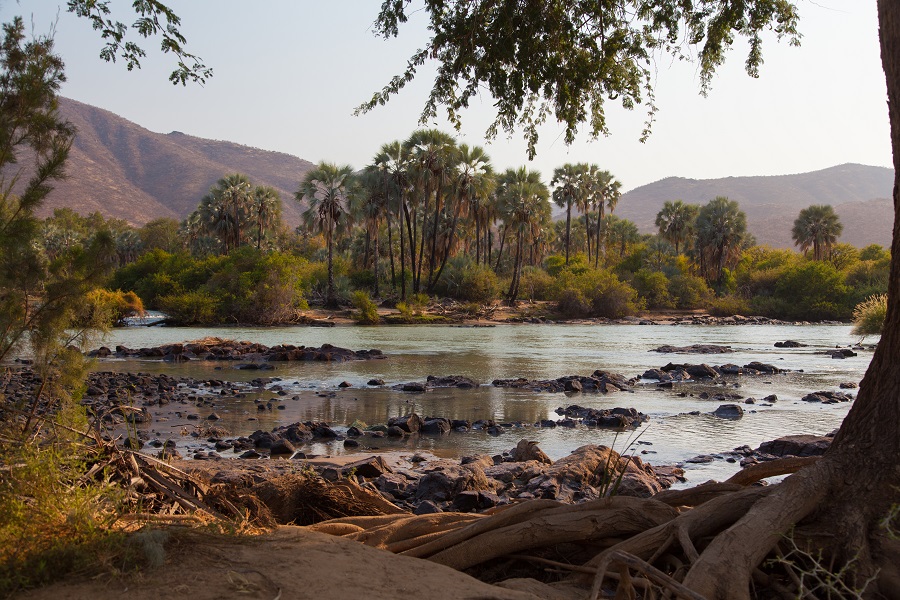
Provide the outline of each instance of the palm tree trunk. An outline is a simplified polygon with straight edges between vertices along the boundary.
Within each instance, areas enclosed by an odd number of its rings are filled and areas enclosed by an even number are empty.
[[[374,244],[373,259],[374,280],[373,295],[376,299],[380,295],[379,288],[379,247],[378,224],[376,220],[375,225],[375,229],[373,237]]]
[[[405,201],[404,200],[402,192],[399,198],[399,204],[398,217],[399,221],[398,228],[398,233],[400,240],[400,268],[401,290],[401,300],[405,301],[406,297],[405,266],[405,232],[403,228],[404,224]]]
[[[461,199],[458,200],[446,245],[444,254],[443,254],[440,266],[432,281],[429,285],[429,293],[431,293],[445,267],[450,253],[457,228],[462,206],[464,203]]]
[[[587,248],[587,257],[589,262],[592,255],[591,250],[591,230],[589,220],[589,209],[586,207],[584,216],[585,224],[585,228]]]
[[[599,261],[601,241],[601,225],[603,218],[603,206],[602,201],[598,207],[598,211],[596,227],[595,250],[595,256],[594,267],[597,269]]]
[[[441,212],[443,181],[443,169],[442,171],[435,192],[434,224],[433,224],[431,240],[431,254],[429,262],[428,291],[431,294],[431,289],[434,284],[432,278],[435,271],[438,227],[441,219]]]
[[[566,222],[566,230],[565,253],[565,263],[568,267],[570,255],[570,242],[571,220],[571,213],[572,203],[570,198],[567,202],[567,209],[566,213],[567,217]]]
[[[391,213],[388,206],[386,204],[386,215],[388,239],[388,248],[391,276],[391,289],[396,291],[396,285],[393,246]]]
[[[480,219],[477,209],[475,215],[476,237],[476,265],[480,265],[481,236],[480,223]]]
[[[426,191],[422,214],[423,216],[421,238],[419,245],[418,264],[416,271],[414,285],[414,292],[419,294],[421,280],[422,268],[424,261],[424,252],[427,241],[427,221],[431,192],[430,177],[429,182],[426,186]]]
[[[504,247],[508,231],[508,226],[504,225],[502,234],[500,240],[500,244],[495,269],[494,267],[495,272],[499,272],[499,269]]]

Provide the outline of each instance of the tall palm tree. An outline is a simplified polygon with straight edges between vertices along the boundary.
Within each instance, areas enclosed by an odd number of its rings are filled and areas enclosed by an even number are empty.
[[[224,254],[228,254],[232,250],[237,248],[243,242],[245,230],[248,222],[252,192],[252,187],[248,177],[242,174],[235,173],[223,177],[212,187],[207,195],[202,199],[198,210],[205,230],[220,243]]]
[[[604,216],[605,208],[609,208],[610,215],[612,215],[616,207],[621,196],[621,183],[609,171],[596,169],[591,169],[593,200],[598,209],[598,216],[596,224],[596,244],[594,264],[596,268],[599,262],[601,233],[601,226]]]
[[[660,236],[674,246],[675,254],[679,256],[681,244],[686,244],[693,234],[696,218],[700,207],[692,204],[686,204],[680,200],[665,202],[663,207],[657,215],[655,223],[659,230]]]
[[[348,220],[350,215],[350,197],[354,170],[348,165],[338,166],[333,163],[321,162],[313,169],[306,173],[295,196],[298,202],[306,202],[307,206],[302,215],[305,226],[310,230],[323,232],[327,248],[327,279],[326,306],[335,307],[337,303],[334,292],[333,255],[333,244],[335,236],[343,222]]]
[[[830,254],[832,249],[843,229],[838,217],[831,205],[812,205],[805,209],[801,210],[793,225],[792,234],[795,244],[800,247],[801,251],[805,252],[812,246],[814,260],[819,261],[823,260]]]
[[[437,129],[416,130],[404,143],[404,147],[408,153],[410,164],[422,191],[423,206],[421,239],[413,245],[413,252],[418,243],[418,266],[415,270],[413,287],[416,294],[420,291],[425,249],[430,240],[431,244],[428,279],[434,274],[437,244],[437,233],[446,178],[453,167],[456,147],[454,137]],[[434,207],[429,223],[429,210],[434,195]],[[428,229],[431,225],[431,233],[429,238]]]
[[[609,215],[603,219],[603,229],[610,244],[618,248],[618,253],[620,258],[624,257],[628,245],[637,242],[640,238],[637,226],[631,221],[627,219],[622,219],[614,215]]]
[[[725,267],[737,261],[746,235],[746,215],[739,208],[738,203],[725,197],[717,197],[699,209],[696,221],[696,243],[702,271],[709,281],[721,281]]]
[[[440,266],[429,285],[430,293],[443,271],[450,254],[456,233],[460,214],[471,211],[482,200],[486,200],[494,190],[496,182],[489,157],[482,147],[463,144],[458,147],[456,157],[457,165],[451,182],[455,204],[452,221],[450,225],[445,248],[441,260]]]
[[[250,205],[250,217],[251,225],[256,225],[256,246],[257,250],[261,249],[261,243],[265,233],[276,229],[281,220],[281,200],[279,192],[274,188],[267,186],[255,186]]]
[[[509,305],[515,305],[519,289],[520,276],[524,259],[524,247],[528,234],[535,240],[534,227],[540,224],[542,215],[550,209],[548,200],[550,195],[547,187],[543,183],[539,172],[522,167],[516,170],[508,169],[502,178],[499,195],[502,203],[501,213],[505,222],[505,228],[516,230],[516,249],[513,273],[507,297]]]
[[[554,188],[552,197],[557,206],[566,209],[565,248],[565,264],[569,265],[571,229],[571,215],[572,207],[578,200],[582,192],[583,178],[585,172],[584,163],[576,165],[568,163],[555,169],[551,183]]]

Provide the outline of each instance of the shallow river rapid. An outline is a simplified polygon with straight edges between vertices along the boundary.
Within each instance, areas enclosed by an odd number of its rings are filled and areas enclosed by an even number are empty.
[[[853,403],[824,405],[799,401],[804,394],[820,390],[837,390],[841,382],[860,382],[873,353],[862,349],[856,358],[834,359],[823,351],[857,342],[846,325],[641,326],[636,325],[503,325],[492,327],[410,326],[372,327],[190,328],[136,327],[113,330],[102,342],[106,346],[148,347],[211,336],[257,342],[270,346],[284,343],[319,347],[323,342],[355,350],[376,348],[385,352],[386,359],[337,363],[276,363],[275,371],[248,371],[235,369],[237,363],[197,361],[175,365],[157,361],[103,360],[96,369],[169,374],[182,377],[244,381],[263,376],[280,378],[287,395],[279,397],[270,392],[238,398],[217,398],[214,409],[223,419],[217,422],[236,436],[297,421],[324,420],[341,429],[358,419],[369,424],[385,423],[389,417],[414,411],[421,415],[527,423],[560,418],[553,410],[573,404],[596,408],[633,407],[651,416],[634,448],[640,458],[655,464],[675,464],[700,454],[728,451],[744,444],[753,447],[780,436],[800,433],[825,434],[837,428]],[[632,377],[669,363],[746,364],[755,360],[793,371],[785,374],[729,378],[728,387],[690,383],[677,384],[671,389],[658,389],[654,381],[638,385],[634,393],[564,395],[495,388],[489,382],[498,378],[552,379],[565,375],[590,375],[596,368]],[[480,431],[436,437],[422,436],[401,441],[377,440],[378,451],[427,451],[445,458],[507,450],[523,438],[533,439],[554,460],[582,445],[595,442],[624,450],[632,433],[588,428],[512,428],[497,437]],[[745,415],[737,421],[725,420],[708,415],[723,401],[698,399],[703,390],[711,394],[729,391],[758,400],[773,393],[779,398],[771,407],[743,404]],[[482,384],[478,389],[435,390],[421,395],[389,390],[392,384],[424,380],[427,375],[465,375]],[[690,484],[725,477],[737,467],[720,459],[708,464],[685,464]],[[663,354],[650,351],[662,345],[717,344],[731,346],[736,352],[721,355]],[[181,419],[173,414],[170,422],[158,420],[149,426],[159,438],[174,436]],[[305,446],[304,452],[335,455],[346,452],[340,442]],[[259,414],[253,400],[260,398],[284,405],[284,409]],[[803,348],[779,349],[773,343],[790,339],[809,345]],[[178,445],[186,450],[203,447],[197,439],[185,436]],[[365,384],[374,377],[386,380],[386,388],[370,388]],[[195,409],[205,419],[211,408]],[[171,405],[173,413],[191,407]],[[337,387],[343,380],[353,385],[344,389]]]

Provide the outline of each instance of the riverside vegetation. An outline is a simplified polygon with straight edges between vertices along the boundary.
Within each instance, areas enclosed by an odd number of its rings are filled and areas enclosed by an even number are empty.
[[[384,149],[384,159],[361,173],[325,162],[298,183],[298,197],[308,206],[306,228],[322,236],[279,234],[271,194],[234,175],[224,177],[183,227],[189,250],[172,244],[178,223],[156,222],[139,233],[98,218],[74,241],[64,229],[54,248],[34,213],[60,176],[75,132],[56,113],[56,95],[65,76],[49,37],[28,40],[20,18],[3,30],[0,116],[0,287],[2,291],[0,358],[8,360],[28,342],[33,357],[34,391],[4,394],[0,420],[0,555],[3,592],[11,593],[72,572],[159,562],[161,544],[150,524],[205,521],[227,532],[249,524],[260,511],[174,467],[152,461],[109,442],[78,401],[84,391],[85,363],[76,348],[120,311],[141,308],[128,292],[186,322],[289,320],[310,299],[333,305],[355,288],[395,294],[440,294],[480,303],[503,294],[508,303],[545,296],[566,316],[615,316],[642,308],[707,306],[725,312],[752,310],[793,318],[846,318],[858,300],[891,289],[883,336],[855,404],[823,457],[745,471],[739,479],[650,498],[604,497],[572,506],[542,498],[483,515],[407,516],[349,479],[332,487],[304,472],[270,484],[325,505],[340,503],[347,515],[319,529],[468,571],[489,580],[505,578],[523,562],[573,572],[568,584],[587,584],[589,596],[656,597],[660,591],[690,598],[788,597],[818,595],[897,595],[897,451],[896,353],[900,321],[895,295],[899,264],[877,246],[858,251],[834,243],[839,231],[823,208],[798,216],[797,244],[812,251],[809,257],[751,246],[736,203],[718,197],[696,211],[690,239],[660,217],[661,236],[645,240],[613,214],[619,186],[608,173],[589,165],[567,169],[585,175],[585,191],[552,193],[537,174],[524,168],[503,173],[486,195],[486,160],[476,148],[456,147],[445,133],[424,130]],[[483,81],[490,81],[500,112],[496,126],[521,124],[532,137],[549,111],[556,80],[572,85],[552,106],[571,134],[588,117],[595,133],[605,132],[603,97],[623,95],[626,107],[642,101],[638,90],[653,89],[647,64],[652,48],[672,52],[682,21],[701,48],[701,79],[706,87],[737,32],[750,38],[749,73],[760,65],[760,31],[770,27],[796,41],[796,9],[787,2],[758,0],[732,11],[664,2],[670,12],[635,3],[640,17],[601,8],[491,3],[502,17],[485,24],[480,3],[459,3],[450,11],[426,2],[434,39],[370,105],[377,105],[402,87],[429,55],[443,61],[429,107],[448,103],[453,117]],[[209,71],[181,48],[178,18],[156,1],[136,4],[140,35],[160,34],[181,62],[174,80],[202,79]],[[895,147],[900,147],[900,72],[894,63],[900,38],[899,9],[880,1],[880,20]],[[98,24],[108,42],[106,59],[122,53],[132,66],[144,53],[122,39],[128,28],[107,20],[108,4],[73,0],[68,7]],[[568,208],[582,197],[583,230],[568,217],[564,233],[549,221],[549,197]],[[385,2],[375,29],[384,36],[396,35],[408,5]],[[567,589],[520,579],[521,595],[496,588],[496,597],[550,597]],[[562,39],[564,55],[587,43],[584,67],[573,70],[541,41]],[[605,449],[601,482],[609,482],[631,462]],[[522,40],[516,61],[524,70],[521,81],[509,81],[509,36]],[[611,27],[629,43],[599,51],[593,41]],[[480,51],[472,52],[445,29],[471,31]],[[752,486],[761,477],[798,471],[776,486]],[[473,555],[498,559],[484,570],[473,569]],[[141,536],[126,536],[128,520],[146,526]],[[139,258],[141,232],[157,247]],[[58,212],[56,222],[82,220]],[[824,226],[803,230],[818,215]],[[94,292],[112,282],[113,295]],[[563,188],[563,166],[553,191]],[[350,216],[364,227],[348,230]],[[129,541],[146,541],[139,553]]]

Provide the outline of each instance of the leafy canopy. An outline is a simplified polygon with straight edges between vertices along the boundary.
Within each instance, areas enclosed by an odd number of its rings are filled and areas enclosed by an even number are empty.
[[[438,105],[445,107],[449,121],[459,128],[461,111],[486,88],[496,102],[497,114],[486,135],[492,139],[501,128],[510,135],[519,125],[523,128],[530,158],[535,157],[539,126],[551,115],[566,127],[565,143],[572,143],[581,124],[588,123],[592,137],[608,133],[605,111],[605,101],[618,101],[628,110],[646,101],[648,116],[642,139],[646,139],[656,110],[651,66],[657,54],[668,54],[678,59],[693,60],[696,47],[702,94],[709,90],[714,73],[739,35],[750,41],[745,71],[755,78],[762,63],[762,32],[772,30],[779,39],[787,35],[791,45],[799,45],[797,6],[787,0],[664,0],[628,0],[621,2],[597,0],[423,0],[432,38],[409,58],[406,69],[355,111],[359,115],[385,103],[416,77],[418,69],[431,59],[438,63],[437,75],[420,119],[424,123],[437,116]],[[374,26],[375,34],[387,38],[398,36],[400,25],[408,21],[410,0],[384,0]]]

